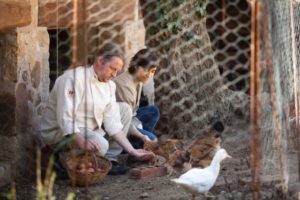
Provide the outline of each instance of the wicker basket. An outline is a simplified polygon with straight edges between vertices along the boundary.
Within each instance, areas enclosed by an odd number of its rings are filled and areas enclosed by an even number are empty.
[[[96,155],[92,153],[90,153],[86,155],[82,154],[83,155],[77,155],[75,159],[70,156],[65,160],[64,164],[71,179],[77,186],[87,186],[95,184],[100,182],[107,174],[111,168],[112,166],[111,162],[106,158],[105,157]],[[83,173],[77,171],[78,166],[83,163],[86,164],[90,162],[93,166],[94,167],[101,170],[96,170],[93,172],[87,172]]]

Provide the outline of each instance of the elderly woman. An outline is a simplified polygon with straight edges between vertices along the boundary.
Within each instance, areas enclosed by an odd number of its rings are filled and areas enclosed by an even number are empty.
[[[116,84],[116,95],[117,101],[121,102],[125,102],[129,104],[132,108],[133,116],[130,128],[128,134],[135,137],[139,138],[144,142],[149,140],[156,141],[157,137],[152,133],[158,120],[160,116],[159,110],[156,105],[151,105],[139,107],[143,84],[153,77],[156,71],[157,67],[157,58],[155,54],[148,49],[143,49],[138,52],[135,55],[132,59],[129,65],[128,71],[124,72],[115,78],[114,81]]]

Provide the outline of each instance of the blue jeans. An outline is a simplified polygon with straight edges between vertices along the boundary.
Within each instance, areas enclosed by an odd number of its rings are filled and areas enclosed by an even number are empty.
[[[157,140],[156,134],[155,136],[153,133],[152,133],[143,129],[137,128],[139,132],[140,132],[144,135],[148,136],[149,139],[152,140],[152,141]]]
[[[147,106],[141,107],[137,110],[137,114],[136,117],[142,122],[143,128],[144,129],[138,129],[142,134],[146,135],[152,140],[154,140],[158,138],[152,133],[160,117],[160,113],[158,107],[153,105],[150,106]]]

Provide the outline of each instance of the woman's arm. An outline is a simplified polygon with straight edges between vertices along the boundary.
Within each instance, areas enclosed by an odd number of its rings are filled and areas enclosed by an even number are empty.
[[[133,136],[139,138],[145,142],[146,141],[150,141],[149,137],[145,135],[144,135],[139,131],[137,129],[130,134]]]

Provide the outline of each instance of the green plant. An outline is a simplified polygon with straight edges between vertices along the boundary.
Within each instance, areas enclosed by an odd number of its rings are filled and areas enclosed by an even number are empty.
[[[50,157],[46,172],[46,175],[44,181],[42,181],[41,172],[41,153],[38,149],[37,156],[37,180],[36,178],[37,184],[37,200],[55,200],[55,196],[53,194],[53,189],[54,183],[56,176],[55,172],[53,172],[53,168],[54,158],[53,156]]]
[[[188,2],[185,0],[172,0],[168,1],[162,0],[158,0],[156,4],[159,7],[156,9],[155,5],[149,7],[149,12],[153,12],[153,10],[157,10],[156,14],[156,20],[158,23],[158,28],[152,28],[150,32],[151,35],[154,35],[160,32],[162,33],[160,38],[161,38],[161,45],[168,47],[170,40],[170,36],[173,34],[181,34],[185,40],[190,40],[194,38],[195,34],[192,30],[184,31],[184,23],[183,18],[180,14],[179,10],[182,9],[179,7]],[[201,18],[206,16],[206,7],[208,3],[208,0],[193,0],[193,6],[195,10],[196,15]]]
[[[200,17],[204,17],[206,14],[206,7],[208,3],[208,0],[195,0],[195,8],[196,14]]]
[[[35,199],[40,200],[55,200],[56,198],[53,193],[53,188],[56,176],[55,172],[53,171],[54,157],[55,156],[52,156],[50,157],[48,165],[47,164],[46,175],[44,181],[42,180],[41,173],[41,154],[39,150],[37,153],[37,198]],[[72,192],[70,192],[66,198],[66,200],[74,200],[75,198],[75,194]]]
[[[74,200],[75,198],[75,194],[72,192],[70,192],[67,197],[66,200]]]
[[[11,187],[10,192],[7,193],[3,195],[0,195],[8,199],[9,200],[16,200],[17,199],[16,194],[16,189],[14,181],[11,185]]]

